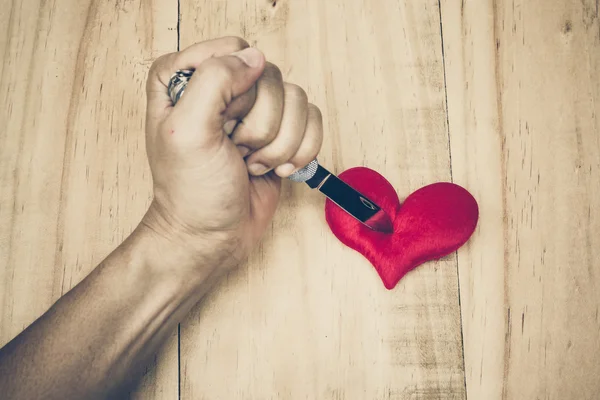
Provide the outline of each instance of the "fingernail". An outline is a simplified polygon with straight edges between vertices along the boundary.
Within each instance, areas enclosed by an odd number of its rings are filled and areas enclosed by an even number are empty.
[[[237,120],[229,120],[223,125],[223,129],[227,135],[230,135],[233,131],[235,128],[237,124]]]
[[[253,175],[261,175],[265,173],[268,169],[265,165],[257,163],[253,164],[251,164],[248,168],[250,173]]]
[[[263,61],[264,57],[260,51],[255,48],[250,47],[243,50],[231,54],[239,58],[247,65],[252,68],[259,67]]]
[[[296,169],[294,165],[290,163],[286,163],[281,165],[276,168],[276,173],[281,177],[287,177],[293,173]]]

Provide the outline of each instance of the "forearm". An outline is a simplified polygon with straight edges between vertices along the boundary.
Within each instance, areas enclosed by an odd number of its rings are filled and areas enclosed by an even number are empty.
[[[177,263],[182,262],[175,252],[171,252],[169,260],[157,256],[165,245],[141,227],[99,265],[88,277],[53,305],[50,310],[0,351],[0,387],[4,399],[84,399],[103,398],[114,395],[134,378],[185,315],[204,293],[211,278],[209,272],[186,279],[177,272]],[[172,265],[156,265],[167,262]]]

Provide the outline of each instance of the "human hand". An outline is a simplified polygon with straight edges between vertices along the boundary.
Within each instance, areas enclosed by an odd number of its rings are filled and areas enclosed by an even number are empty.
[[[190,261],[191,268],[201,268],[204,273],[211,273],[219,267],[220,272],[239,263],[262,236],[276,209],[280,190],[280,177],[286,177],[315,158],[322,143],[322,121],[319,109],[308,102],[305,92],[298,86],[283,82],[279,69],[266,61],[261,52],[248,46],[242,39],[229,37],[196,44],[180,52],[162,56],[152,65],[147,82],[146,146],[154,184],[154,199],[142,223]],[[196,69],[178,104],[173,106],[167,90],[169,79],[178,69]]]

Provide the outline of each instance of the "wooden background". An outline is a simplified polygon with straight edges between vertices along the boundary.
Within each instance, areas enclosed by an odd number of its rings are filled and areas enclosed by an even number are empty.
[[[282,70],[286,80],[299,84],[323,111],[326,133],[320,161],[336,172],[361,164],[380,171],[395,185],[401,198],[433,181],[453,181],[471,190],[480,204],[481,220],[472,240],[455,255],[426,264],[406,276],[393,291],[385,291],[369,262],[337,242],[324,223],[322,195],[286,181],[282,203],[268,235],[247,264],[229,276],[182,322],[130,397],[138,399],[564,399],[596,399],[600,390],[600,130],[600,26],[597,0],[326,0],[179,0],[62,0],[7,0],[0,10],[0,294],[0,345],[8,342],[79,281],[135,228],[151,198],[150,179],[144,148],[144,80],[151,62],[159,55],[213,37],[238,34],[264,51]]]

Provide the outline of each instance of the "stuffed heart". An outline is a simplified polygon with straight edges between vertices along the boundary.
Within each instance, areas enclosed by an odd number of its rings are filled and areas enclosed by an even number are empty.
[[[390,216],[393,222],[394,232],[389,234],[374,231],[357,221],[334,203],[328,199],[325,206],[326,219],[333,233],[341,242],[365,256],[374,266],[387,289],[392,289],[405,274],[419,265],[427,261],[440,258],[455,251],[467,241],[474,231],[478,220],[478,206],[476,201],[468,191],[458,185],[444,182],[431,184],[412,193],[401,205],[395,189],[385,178],[375,171],[362,167],[356,167],[343,172],[338,177],[376,203]]]

